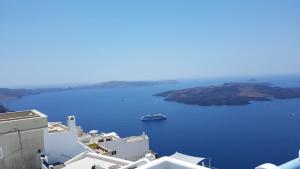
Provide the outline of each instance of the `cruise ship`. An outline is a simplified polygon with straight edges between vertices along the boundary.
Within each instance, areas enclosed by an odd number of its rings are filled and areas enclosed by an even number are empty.
[[[141,121],[147,121],[162,120],[166,120],[167,118],[165,115],[161,114],[154,114],[150,115],[146,115],[141,117]]]

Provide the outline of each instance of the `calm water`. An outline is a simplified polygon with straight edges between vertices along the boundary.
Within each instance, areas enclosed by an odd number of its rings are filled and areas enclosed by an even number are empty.
[[[93,129],[97,129],[102,132],[116,131],[121,136],[139,135],[144,131],[149,135],[151,148],[162,156],[165,155],[170,155],[176,151],[192,155],[204,157],[211,157],[213,165],[218,168],[225,169],[252,169],[256,166],[265,162],[271,162],[276,164],[280,164],[292,159],[296,158],[300,146],[300,99],[278,100],[267,102],[255,102],[252,104],[244,106],[218,106],[207,107],[187,105],[163,101],[162,98],[152,96],[153,94],[172,89],[176,89],[195,86],[202,86],[214,84],[221,84],[225,82],[245,82],[245,78],[239,79],[219,79],[215,80],[211,79],[181,82],[175,85],[164,85],[148,87],[141,87],[106,89],[70,91],[64,92],[46,93],[38,95],[30,96],[8,102],[4,104],[13,110],[36,109],[49,115],[49,121],[61,121],[65,122],[67,115],[76,115],[78,124],[82,126],[85,131]],[[300,77],[291,76],[289,77],[280,77],[259,78],[259,81],[266,82],[271,82],[277,85],[284,86],[300,86]],[[143,123],[139,120],[143,114],[162,112],[168,116],[168,121]],[[295,117],[290,116],[291,113],[299,113]]]

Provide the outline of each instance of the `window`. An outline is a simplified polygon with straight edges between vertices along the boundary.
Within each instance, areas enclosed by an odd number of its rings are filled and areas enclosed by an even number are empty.
[[[112,151],[112,155],[116,155],[117,154],[116,151]]]

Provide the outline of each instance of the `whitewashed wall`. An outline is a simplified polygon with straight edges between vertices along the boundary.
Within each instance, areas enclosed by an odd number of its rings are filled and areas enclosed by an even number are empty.
[[[71,116],[74,118],[72,119],[70,115],[68,118],[68,125],[69,131],[65,131],[59,132],[49,133],[47,128],[44,132],[45,155],[48,156],[49,164],[57,162],[63,163],[68,160],[69,160],[79,154],[86,151],[85,147],[77,141],[77,130],[76,126],[75,117]]]
[[[140,159],[144,157],[149,151],[149,141],[147,136],[145,136],[145,139],[141,141],[127,142],[126,143],[126,138],[122,139],[122,138],[117,140],[111,141],[107,141],[99,144],[102,146],[109,149],[110,150],[116,150],[117,154],[112,157],[115,157],[120,158],[132,161],[135,161]]]

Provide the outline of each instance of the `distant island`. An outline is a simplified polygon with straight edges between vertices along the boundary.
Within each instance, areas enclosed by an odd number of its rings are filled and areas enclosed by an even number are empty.
[[[164,80],[162,81],[112,81],[104,82],[96,84],[82,86],[80,87],[75,87],[76,89],[79,88],[112,88],[129,87],[141,87],[150,86],[166,84],[175,84],[179,82],[175,80]]]
[[[0,88],[0,101],[12,99],[20,98],[24,96],[39,94],[44,92],[48,92],[59,91],[69,90],[71,88],[50,88],[32,89],[14,89],[4,88]]]
[[[174,84],[179,82],[175,80],[163,80],[161,81],[111,81],[94,84],[88,85],[84,85],[72,87],[68,87],[62,88],[64,87],[58,88],[47,88],[27,89],[18,89],[0,88],[0,101],[12,99],[20,98],[24,96],[33,95],[48,92],[54,92],[71,90],[88,89],[112,88],[131,87],[142,87],[158,85],[165,84]]]
[[[218,106],[227,105],[243,105],[250,104],[251,101],[269,101],[273,99],[281,99],[300,98],[300,88],[291,88],[275,87],[270,84],[266,83],[226,83],[219,86],[197,87],[178,90],[169,91],[156,94],[154,95],[164,97],[166,101],[175,101],[179,103],[206,106],[210,106],[214,105]]]

